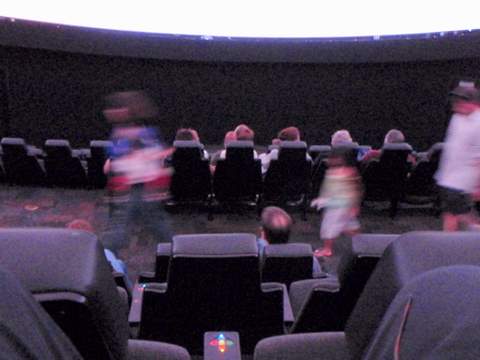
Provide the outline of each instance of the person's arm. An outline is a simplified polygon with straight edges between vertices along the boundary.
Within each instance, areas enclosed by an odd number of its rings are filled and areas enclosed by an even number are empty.
[[[103,171],[105,175],[109,174],[111,170],[111,159],[109,159],[111,158],[107,159],[103,167]]]

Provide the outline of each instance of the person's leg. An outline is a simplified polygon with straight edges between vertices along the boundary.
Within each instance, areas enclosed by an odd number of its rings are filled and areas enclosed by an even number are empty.
[[[323,247],[314,251],[314,256],[319,257],[328,257],[333,255],[333,248],[334,240],[341,234],[343,226],[342,220],[344,209],[337,209],[326,208],[324,211],[323,217],[320,229],[320,237],[323,241]]]
[[[333,249],[334,239],[324,239],[323,242],[323,247],[320,249],[316,249],[314,252],[314,256],[317,257],[329,257],[333,255]]]

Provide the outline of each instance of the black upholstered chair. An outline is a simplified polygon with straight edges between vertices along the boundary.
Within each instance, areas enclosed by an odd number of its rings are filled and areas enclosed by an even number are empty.
[[[291,243],[287,244],[276,244],[265,246],[262,258],[262,282],[276,282],[283,283],[288,287],[292,282],[304,279],[311,279],[313,274],[312,257],[313,251],[310,244],[300,243]]]
[[[400,236],[388,246],[369,279],[347,322],[344,332],[323,332],[308,334],[298,334],[294,337],[284,336],[266,339],[258,344],[255,353],[255,358],[259,360],[272,356],[279,351],[284,354],[283,359],[307,359],[314,353],[316,358],[335,359],[346,358],[359,359],[364,356],[375,336],[385,314],[399,292],[418,276],[441,267],[459,265],[480,265],[480,237],[478,233],[472,232],[443,233],[439,232],[411,232]],[[430,329],[435,329],[435,323],[433,319]]]
[[[393,144],[385,144],[382,150],[381,155],[379,160],[373,160],[368,163],[362,173],[363,179],[365,186],[365,200],[390,200],[390,216],[393,217],[397,214],[398,204],[404,198],[405,192],[405,185],[411,166],[407,160],[408,156],[412,151],[411,145],[405,143],[397,143]]]
[[[434,204],[435,210],[438,211],[440,206],[439,202],[438,190],[434,176],[437,171],[443,147],[443,143],[436,143],[430,148],[425,157],[420,159],[415,166],[410,174],[406,183],[406,191],[407,201],[413,197],[420,197],[430,199]]]
[[[87,163],[88,181],[90,186],[94,188],[103,188],[106,186],[107,180],[106,174],[105,174],[103,169],[107,159],[108,159],[108,155],[111,151],[113,144],[111,141],[93,140],[90,143],[90,154],[87,159]]]
[[[0,264],[11,272],[28,288],[70,339],[85,359],[119,359],[156,358],[172,349],[172,359],[189,359],[188,353],[184,349],[153,342],[137,342],[129,339],[129,332],[126,303],[120,298],[110,267],[105,257],[103,248],[94,235],[81,231],[64,229],[30,228],[28,229],[6,229],[0,231]]]
[[[253,141],[236,141],[228,144],[226,148],[226,158],[218,160],[213,179],[213,188],[215,199],[221,203],[232,204],[246,202],[254,202],[257,206],[257,211],[259,211],[258,206],[262,189],[261,160],[255,159]]]
[[[82,163],[81,157],[85,154],[79,150],[73,150],[70,146],[68,140],[60,139],[50,139],[45,142],[44,149],[46,153],[45,165],[48,183],[52,185],[64,187],[81,187],[87,184],[86,170]]]
[[[43,152],[39,149],[26,145],[24,138],[4,138],[1,140],[2,152],[2,158],[6,181],[12,184],[27,185],[41,185],[45,184],[45,172],[40,158],[43,156]]]
[[[280,334],[284,332],[284,315],[283,306],[286,289],[284,285],[271,283],[261,285],[260,278],[258,252],[255,235],[250,234],[207,234],[174,236],[167,283],[163,284],[143,284],[141,290],[142,300],[132,306],[130,317],[131,324],[140,320],[139,337],[143,339],[160,340],[174,343],[185,347],[195,354],[202,353],[203,333],[207,331],[238,331],[243,352],[251,353],[258,340],[271,334]],[[134,305],[141,304],[140,309]]]
[[[398,237],[398,235],[388,234],[360,234],[353,237],[351,248],[342,255],[337,271],[337,277],[328,277],[323,279],[298,281],[291,284],[290,291],[292,306],[296,319],[291,331],[295,333],[321,331],[338,331],[343,330],[348,319],[369,278],[387,246]]]
[[[203,201],[203,202],[210,201],[212,192],[211,187],[211,176],[208,159],[203,159],[203,152],[204,148],[202,144],[196,141],[175,141],[173,145],[175,147],[175,151],[172,156],[171,163],[174,169],[170,190],[173,201],[180,202]]]
[[[280,143],[277,159],[272,159],[264,179],[264,191],[263,199],[265,203],[276,203],[281,205],[297,203],[301,206],[304,220],[308,201],[307,197],[309,193],[311,172],[312,165],[311,160],[307,159],[307,146],[305,142],[299,141],[284,141]]]

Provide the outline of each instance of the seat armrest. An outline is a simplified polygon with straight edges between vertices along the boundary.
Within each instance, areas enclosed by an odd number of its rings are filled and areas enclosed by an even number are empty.
[[[129,339],[128,342],[128,353],[127,360],[134,360],[164,359],[169,360],[190,360],[191,358],[188,352],[185,348],[175,345],[156,341],[136,340]]]
[[[277,283],[269,282],[271,283],[262,283],[261,285],[262,291],[266,291],[282,289],[283,293],[283,308],[284,322],[287,326],[292,324],[293,323],[295,319],[293,313],[287,289],[285,284]]]
[[[254,360],[266,360],[275,359],[294,360],[315,359],[342,360],[350,358],[348,351],[344,332],[324,332],[320,333],[314,333],[287,335],[271,337],[261,340],[256,346],[254,354]]]
[[[150,272],[144,271],[140,273],[138,279],[138,283],[148,283],[155,282],[156,278],[155,279],[155,274],[154,272]]]
[[[128,320],[131,326],[134,327],[138,326],[140,324],[142,312],[143,296],[145,288],[148,286],[149,289],[153,289],[161,292],[165,292],[167,288],[167,283],[152,283],[144,284],[136,283],[133,289],[132,294],[132,301],[129,314]]]

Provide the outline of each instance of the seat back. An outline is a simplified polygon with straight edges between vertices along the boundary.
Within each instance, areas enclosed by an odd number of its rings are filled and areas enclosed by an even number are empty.
[[[86,174],[79,158],[74,156],[68,140],[60,139],[50,139],[45,142],[44,149],[47,155],[45,162],[45,166],[47,174],[47,180],[52,185],[67,187],[77,187],[84,186],[87,182]]]
[[[45,173],[40,164],[36,156],[29,154],[27,146],[23,138],[3,138],[1,141],[2,150],[3,152],[2,157],[6,180],[13,184],[28,185],[43,184],[45,179]]]
[[[294,328],[294,333],[322,331],[343,331],[346,323],[375,267],[389,244],[399,236],[391,234],[360,234],[352,237],[352,247],[342,255],[337,271],[339,284],[335,287],[327,287],[321,286],[313,288],[308,298],[304,303],[298,316]]]
[[[228,144],[226,151],[226,158],[218,161],[213,179],[213,188],[215,196],[219,201],[251,200],[255,200],[261,192],[262,186],[261,163],[259,159],[254,159],[254,153],[253,142],[249,141],[236,141]]]
[[[271,200],[281,202],[292,200],[297,200],[308,193],[310,183],[311,169],[311,161],[306,159],[307,146],[305,142],[299,141],[283,141],[280,144],[277,160],[272,160],[264,179],[264,195],[266,200]]]
[[[331,151],[331,146],[329,145],[311,145],[308,150],[309,153],[311,157],[314,162],[319,158],[319,159],[323,159],[327,158]]]
[[[103,170],[104,166],[114,144],[110,141],[94,140],[90,142],[90,156],[87,160],[88,170],[88,178],[90,186],[97,188],[104,188],[107,182],[107,178]]]
[[[476,233],[470,232],[445,233],[441,232],[412,232],[401,235],[389,245],[368,281],[345,327],[345,332],[352,358],[360,358],[372,337],[388,307],[400,289],[416,276],[433,269],[444,266],[457,265],[480,265],[480,236]]]
[[[367,198],[376,199],[381,199],[393,197],[400,199],[404,195],[406,179],[410,169],[410,165],[407,160],[408,155],[412,152],[411,146],[406,143],[396,143],[394,144],[385,144],[383,148],[379,161],[372,161],[368,163],[363,173],[363,177],[365,185]]]
[[[436,268],[417,276],[407,283],[395,297],[381,321],[375,335],[362,359],[385,359],[389,358],[412,359],[480,359],[480,347],[478,343],[480,323],[480,288],[477,283],[480,276],[480,267],[468,265],[458,265]]]
[[[84,358],[125,359],[129,332],[126,307],[120,298],[111,271],[104,254],[103,248],[94,235],[82,231],[63,229],[30,228],[28,229],[1,229],[0,234],[0,263],[11,272],[30,290],[70,339]]]
[[[312,264],[313,262],[312,257],[313,251],[310,244],[296,243],[290,243],[288,244],[279,244],[269,245],[265,247],[263,255],[262,274],[262,282],[278,282],[283,283],[288,286],[294,281],[312,278],[313,267]]]
[[[173,237],[172,254],[170,262],[166,291],[155,290],[149,283],[145,285],[140,326],[140,338],[161,340],[184,346],[191,352],[200,354],[202,347],[203,333],[207,331],[239,331],[243,351],[251,351],[259,339],[270,334],[280,334],[283,330],[283,304],[282,291],[273,291],[266,293],[261,290],[257,247],[255,235],[250,234],[207,234],[177,236]],[[191,306],[194,298],[195,305]]]
[[[202,144],[197,141],[175,141],[173,145],[175,148],[172,158],[172,165],[174,169],[170,190],[174,200],[180,201],[185,200],[206,200],[211,193],[211,175],[209,167],[209,161],[202,158],[202,153],[204,148]]]

